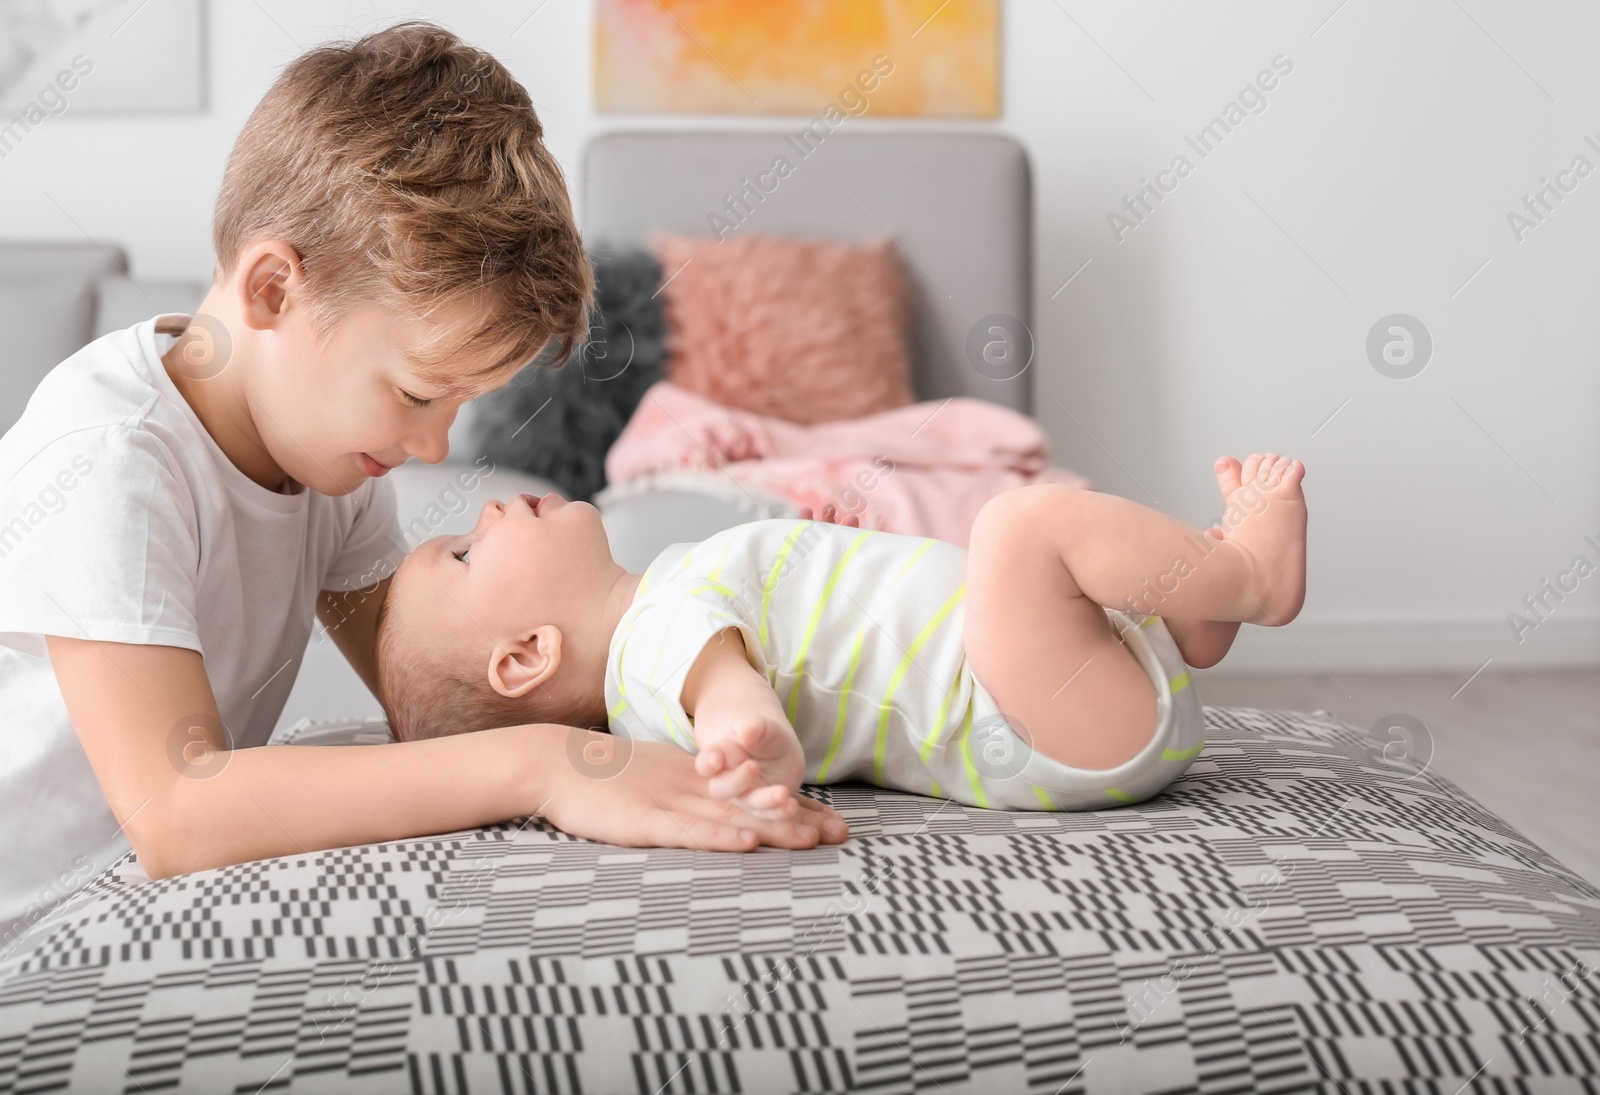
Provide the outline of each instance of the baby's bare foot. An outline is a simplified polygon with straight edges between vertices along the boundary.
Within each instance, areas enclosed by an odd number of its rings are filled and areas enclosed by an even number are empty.
[[[1220,457],[1215,468],[1225,507],[1222,525],[1207,530],[1208,535],[1236,546],[1251,560],[1253,588],[1247,589],[1246,622],[1278,627],[1293,620],[1302,608],[1305,594],[1307,509],[1301,485],[1305,470],[1303,462],[1273,453],[1249,455],[1242,464],[1231,456]]]

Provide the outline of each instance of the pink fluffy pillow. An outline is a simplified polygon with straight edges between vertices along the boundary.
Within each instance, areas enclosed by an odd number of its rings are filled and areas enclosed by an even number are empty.
[[[723,241],[654,232],[648,240],[663,269],[669,380],[724,405],[805,424],[854,418],[912,402],[907,334],[908,291],[887,236],[858,245],[745,233]]]

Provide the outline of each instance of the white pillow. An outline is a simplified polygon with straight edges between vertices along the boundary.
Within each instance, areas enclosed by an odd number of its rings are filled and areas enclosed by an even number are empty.
[[[737,524],[774,517],[796,517],[799,508],[787,498],[741,487],[719,472],[691,470],[648,475],[608,486],[596,494],[594,503],[601,511],[615,561],[631,571],[641,573],[669,544],[699,541]]]
[[[286,728],[281,727],[273,735],[270,744],[321,745],[360,745],[386,743],[394,740],[386,721],[381,718],[347,718],[319,719],[303,718]]]
[[[413,549],[423,541],[437,536],[465,534],[474,527],[483,504],[492,499],[507,501],[522,493],[539,495],[559,489],[552,482],[508,468],[499,467],[486,458],[473,462],[466,458],[452,457],[436,465],[428,465],[413,459],[389,473],[396,491],[400,524],[408,547]]]

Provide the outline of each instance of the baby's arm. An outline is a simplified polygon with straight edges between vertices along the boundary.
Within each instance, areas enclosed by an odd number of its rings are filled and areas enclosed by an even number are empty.
[[[710,779],[711,794],[734,800],[748,812],[765,817],[785,817],[796,812],[800,805],[796,795],[806,768],[802,746],[769,682],[748,662],[742,636],[738,628],[727,628],[706,643],[686,677],[680,697],[685,712],[691,717],[698,751],[696,771]]]

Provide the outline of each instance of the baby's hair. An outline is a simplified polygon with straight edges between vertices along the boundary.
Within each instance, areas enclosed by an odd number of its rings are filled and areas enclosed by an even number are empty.
[[[246,121],[229,157],[215,210],[212,238],[222,281],[247,245],[279,238],[299,253],[315,328],[323,336],[351,307],[373,302],[422,319],[459,302],[471,308],[475,323],[417,363],[421,377],[457,394],[526,364],[550,345],[544,365],[561,366],[588,337],[594,276],[574,220],[562,170],[542,141],[543,130],[526,91],[493,56],[426,22],[405,22],[354,41],[317,47],[288,64]],[[469,377],[452,370],[450,358],[457,353],[481,353],[487,365]]]
[[[377,667],[378,697],[395,740],[412,741],[532,722],[605,727],[604,699],[599,696],[597,704],[547,702],[539,690],[516,699],[499,694],[487,680],[487,639],[478,659],[470,651],[451,648],[439,637],[408,626],[393,609],[395,598],[393,582],[377,609],[375,650]]]

